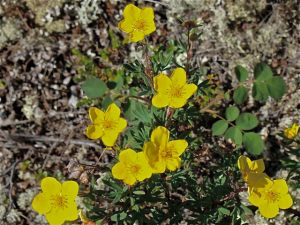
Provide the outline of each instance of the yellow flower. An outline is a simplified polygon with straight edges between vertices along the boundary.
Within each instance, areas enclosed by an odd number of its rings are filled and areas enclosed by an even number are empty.
[[[75,221],[78,217],[78,213],[77,206],[75,202],[75,199],[78,193],[79,188],[78,184],[74,181],[68,181],[61,183],[52,177],[45,177],[41,182],[41,186],[42,192],[36,195],[32,202],[32,208],[40,214],[45,214],[46,218],[50,225],[60,225],[67,221]]]
[[[286,181],[282,179],[278,179],[273,181],[271,179],[267,179],[267,185],[263,188],[259,188],[255,189],[251,192],[249,197],[248,199],[250,203],[258,207],[261,214],[263,216],[267,218],[272,218],[276,216],[279,212],[279,208],[282,209],[286,209],[291,207],[293,203],[293,201],[289,193],[288,192],[288,187]]]
[[[284,136],[289,139],[293,139],[297,136],[299,129],[300,126],[298,124],[294,123],[292,126],[293,127],[286,128],[284,131]]]
[[[105,112],[95,107],[93,107],[89,108],[89,117],[93,124],[88,126],[86,130],[86,134],[88,138],[92,139],[96,139],[101,138],[103,143],[107,146],[109,146],[110,147],[114,145],[118,137],[119,133],[120,133],[125,129],[127,125],[127,121],[123,118],[120,118],[120,109],[116,104],[112,103],[113,104],[110,104]]]
[[[242,176],[244,180],[250,187],[250,188],[257,187],[262,187],[267,184],[266,183],[266,178],[268,178],[268,176],[264,173],[265,167],[264,163],[262,159],[252,161],[247,157],[243,155],[239,157],[238,162],[238,167],[240,170],[242,174]]]
[[[119,162],[112,167],[112,174],[114,178],[118,179],[123,180],[123,182],[129,185],[132,185],[136,183],[136,181],[142,181],[146,179],[146,178],[150,178],[152,174],[152,170],[147,161],[143,152],[138,152],[137,154],[134,150],[130,149],[127,149],[120,152],[119,157]]]
[[[176,68],[170,77],[162,73],[154,77],[154,88],[157,93],[152,99],[152,103],[155,107],[160,108],[168,106],[172,108],[178,108],[183,107],[186,103],[188,98],[190,98],[194,94],[198,87],[194,84],[186,84],[186,73],[184,69],[180,68]]]
[[[184,140],[177,140],[169,141],[169,137],[170,133],[167,128],[160,126],[152,131],[151,137],[151,141],[144,144],[143,150],[149,163],[155,173],[163,173],[167,169],[171,171],[174,171],[180,167],[181,163],[180,155],[184,152],[188,145],[188,143]]]
[[[148,35],[156,30],[154,19],[154,13],[152,8],[150,7],[146,7],[142,9],[139,8],[132,4],[128,4],[125,8],[123,13],[124,17],[124,19],[123,20],[119,22],[118,27],[124,32],[129,34],[129,38],[131,42],[136,42],[140,41],[144,39],[144,36]]]

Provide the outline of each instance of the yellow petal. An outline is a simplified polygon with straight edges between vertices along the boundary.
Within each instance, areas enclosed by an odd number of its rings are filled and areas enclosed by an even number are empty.
[[[64,183],[63,181],[62,188],[62,194],[68,197],[68,199],[73,200],[71,199],[75,199],[78,194],[79,188],[78,183],[74,181],[65,181]]]
[[[172,155],[175,156],[180,156],[185,150],[188,146],[188,145],[187,141],[183,140],[174,140],[169,142],[168,141],[167,148],[170,149],[171,149]]]
[[[285,180],[283,179],[276,179],[278,180],[274,180],[273,183],[272,189],[277,192],[283,194],[289,193],[288,192],[288,186]]]
[[[126,33],[131,33],[134,29],[134,25],[132,21],[124,19],[125,20],[120,21],[118,24],[119,29]]]
[[[154,173],[164,173],[166,169],[166,161],[162,160],[160,161],[156,161],[153,165],[152,167],[151,165],[153,172]]]
[[[124,118],[120,118],[118,121],[118,123],[117,128],[118,132],[122,132],[127,126],[127,122]]]
[[[238,167],[241,171],[245,171],[250,169],[249,168],[247,161],[248,157],[247,157],[243,155],[241,155],[238,159]]]
[[[111,132],[105,132],[101,139],[104,145],[108,147],[110,147],[114,146],[114,145],[117,140],[119,133],[117,132],[112,131],[114,132],[109,131]]]
[[[145,154],[146,159],[148,162],[148,163],[153,165],[154,163],[155,162],[159,160],[159,148],[157,147],[156,146],[153,142],[146,142],[143,147],[143,151]]]
[[[62,225],[65,221],[65,216],[63,210],[59,209],[52,209],[50,212],[45,215],[46,217],[46,219],[50,225]]]
[[[129,185],[131,185],[135,184],[136,180],[136,179],[133,175],[129,174],[127,174],[127,175],[123,180],[123,182]]]
[[[104,119],[104,112],[101,110],[95,107],[90,107],[89,110],[89,116],[91,121],[95,124],[100,124],[102,120],[103,121]]]
[[[155,31],[156,29],[155,23],[152,19],[152,21],[146,21],[145,24],[145,28],[143,30],[144,35],[148,35]]]
[[[170,158],[166,160],[166,166],[168,170],[173,171],[174,171],[180,167],[181,163],[181,159],[178,157],[174,158]]]
[[[114,121],[118,120],[120,118],[120,114],[121,112],[119,107],[114,103],[113,103],[109,105],[105,113],[105,120]]]
[[[197,86],[194,84],[185,84],[183,87],[183,93],[182,91],[183,96],[182,97],[187,99],[191,97],[196,91],[197,90]]]
[[[249,172],[247,181],[248,185],[252,187],[253,188],[263,188],[267,186],[269,182],[270,178],[264,173],[259,173]]]
[[[125,178],[127,173],[127,169],[124,163],[118,162],[120,163],[115,164],[112,168],[112,173],[113,177],[117,179],[121,179],[121,180]]]
[[[141,13],[141,9],[132,4],[128,4],[125,8],[123,12],[123,15],[126,20],[132,21],[136,21],[140,17]]]
[[[32,202],[32,208],[40,214],[44,214],[50,211],[51,207],[49,196],[44,194],[45,193],[38,193],[34,198]]]
[[[154,17],[154,13],[153,8],[149,7],[146,7],[142,9],[141,12],[141,18],[144,18],[144,20],[151,21],[153,21]]]
[[[258,173],[262,173],[265,169],[265,167],[263,159],[261,159],[257,160],[252,161],[251,165],[250,163],[250,170],[253,171],[257,172]]]
[[[187,102],[187,99],[185,98],[178,98],[172,97],[174,98],[171,98],[169,105],[169,107],[174,108],[180,108],[184,106]]]
[[[103,130],[102,126],[96,125],[89,125],[86,129],[86,136],[89,138],[94,140],[99,138],[103,136]]]
[[[291,194],[285,194],[281,195],[281,196],[278,203],[279,207],[279,208],[283,209],[287,209],[291,207],[293,205],[293,201],[290,195]]]
[[[130,41],[135,42],[136,42],[140,41],[144,39],[145,34],[140,30],[135,29],[134,31],[133,29],[133,33],[132,31],[129,36],[130,40]]]
[[[126,164],[134,162],[138,161],[137,160],[137,153],[133,150],[129,148],[124,150],[119,154],[119,160],[126,165]]]
[[[144,152],[140,152],[138,153],[137,154],[137,158],[136,162],[138,162],[139,167],[140,165],[140,169],[139,171],[136,175],[137,180],[142,181],[147,178],[150,178],[152,174],[152,170],[147,161],[145,156]]]
[[[157,108],[161,108],[165,107],[169,104],[170,100],[169,96],[162,94],[157,94],[153,96],[152,101],[152,105],[156,107]]]
[[[251,204],[258,207],[262,202],[262,200],[259,194],[259,193],[256,192],[252,190],[250,194],[249,195],[248,199]]]
[[[184,69],[182,68],[176,68],[173,72],[171,76],[172,85],[180,86],[181,87],[185,85],[186,83],[186,73]]]
[[[68,204],[66,208],[64,208],[63,213],[65,220],[70,221],[72,221],[77,220],[78,216],[78,211],[77,206],[75,202],[76,201],[70,201],[72,202],[68,202]]]
[[[153,142],[157,147],[160,146],[163,148],[165,148],[167,145],[169,138],[169,134],[170,134],[167,128],[163,127],[164,126],[159,126],[152,131],[151,136],[151,142]]]
[[[154,85],[154,89],[158,92],[165,95],[168,95],[170,91],[172,82],[171,83],[171,79],[166,75],[162,73],[153,78]]]
[[[266,204],[262,204],[259,206],[259,210],[261,214],[261,215],[267,218],[274,218],[279,212],[279,208],[277,203],[264,203]]]
[[[61,193],[61,187],[62,189],[61,183],[54,178],[52,177],[47,177],[43,179],[42,178],[41,184],[41,188],[43,192],[44,193],[48,195],[58,194]]]

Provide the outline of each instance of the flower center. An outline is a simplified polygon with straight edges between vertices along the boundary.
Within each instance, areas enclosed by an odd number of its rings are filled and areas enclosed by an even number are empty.
[[[160,152],[160,156],[165,159],[170,158],[172,158],[172,151],[169,149],[166,148],[164,149]]]
[[[61,194],[57,194],[59,195],[55,195],[51,197],[51,205],[56,208],[65,208],[67,207],[67,203],[68,201],[66,197]]]
[[[113,121],[108,120],[104,120],[103,123],[103,128],[106,129],[113,129],[115,126],[115,122]]]
[[[145,29],[147,26],[146,22],[144,20],[140,19],[138,20],[137,20],[134,27],[136,28],[134,29],[141,30],[145,30]]]
[[[135,174],[139,172],[140,168],[140,166],[136,164],[134,166],[133,164],[130,168],[131,173]]]
[[[268,202],[274,202],[278,201],[279,197],[279,194],[273,191],[269,191],[266,193],[266,197],[265,197]]]
[[[170,94],[172,97],[181,98],[183,94],[183,91],[181,87],[174,87],[172,88],[171,89],[171,93]]]

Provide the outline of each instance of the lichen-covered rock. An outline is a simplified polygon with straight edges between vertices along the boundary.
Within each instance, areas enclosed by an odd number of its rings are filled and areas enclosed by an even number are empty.
[[[0,49],[4,47],[5,44],[9,41],[14,41],[22,37],[22,32],[23,34],[20,23],[21,24],[19,20],[12,18],[10,18],[4,22],[3,23],[2,25],[0,22]]]

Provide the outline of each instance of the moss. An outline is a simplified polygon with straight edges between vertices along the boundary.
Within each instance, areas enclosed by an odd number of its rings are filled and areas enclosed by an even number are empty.
[[[9,41],[14,41],[22,37],[22,32],[19,20],[13,18],[9,18],[5,23],[1,24],[0,25],[0,49]]]

